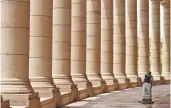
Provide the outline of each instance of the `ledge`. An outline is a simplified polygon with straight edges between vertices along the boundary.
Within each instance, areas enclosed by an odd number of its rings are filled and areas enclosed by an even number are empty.
[[[53,98],[40,98],[41,106],[43,106],[47,104],[53,103]]]
[[[61,94],[61,98],[60,103],[59,101],[60,106],[64,106],[73,102],[74,102],[74,97],[72,93],[70,92],[62,92]]]
[[[37,101],[36,103],[34,102],[30,104],[32,104],[29,108],[56,108],[64,106],[73,102],[78,101],[85,98],[89,97],[89,95],[87,89],[83,88],[80,88],[78,91],[78,96],[79,100],[77,100],[75,99],[76,95],[75,97],[72,92],[62,92],[61,95],[57,96],[56,95],[55,98],[58,98],[59,98],[59,102],[56,102],[56,100],[54,98],[55,97],[53,97],[45,98],[40,98],[40,106],[38,107],[34,107],[37,105]],[[97,87],[93,87],[93,92],[95,95],[102,94],[103,94],[103,88],[100,86],[95,86]],[[27,108],[29,107],[27,106],[12,106],[8,107],[1,107],[4,108]],[[10,101],[6,100],[1,99],[1,104],[4,103],[10,103],[8,102]],[[167,80],[170,85],[170,80]],[[167,85],[165,84],[159,84],[162,85]],[[130,88],[134,88],[136,87],[132,87]],[[125,85],[124,85],[122,86],[127,86]],[[133,81],[132,83],[134,83]],[[137,83],[136,81],[135,83]],[[128,87],[127,89],[129,89]],[[113,91],[115,91],[114,89]]]

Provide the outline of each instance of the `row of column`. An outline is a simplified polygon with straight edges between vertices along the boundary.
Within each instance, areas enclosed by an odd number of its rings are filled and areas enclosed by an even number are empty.
[[[170,24],[171,26],[170,20],[171,22],[170,18],[171,18],[170,14],[171,16],[170,11],[170,1],[164,0],[166,1],[162,1],[162,4],[163,16],[162,16],[164,20],[163,21],[163,38],[162,53],[162,75],[165,79],[166,80],[170,80],[170,68],[171,64],[170,61],[171,63],[170,58],[171,58],[170,55],[170,44],[171,34],[170,32],[171,28]]]
[[[126,42],[126,67],[125,71],[127,76],[130,80],[130,82],[132,82],[136,83],[135,86],[137,86],[138,79],[137,68],[137,47],[138,49],[137,44],[137,0],[126,0],[126,5],[125,3],[126,10],[125,8],[126,12],[125,16],[126,20],[125,34]]]
[[[46,94],[51,93],[52,89],[58,87],[60,88],[62,92],[69,92],[76,88],[75,84],[77,84],[77,88],[86,89],[90,81],[93,87],[101,87],[105,81],[107,85],[116,84],[116,78],[121,86],[123,84],[126,89],[128,82],[128,78],[133,87],[138,85],[139,77],[143,77],[145,73],[151,69],[155,81],[160,81],[161,77],[160,72],[160,0],[151,0],[152,16],[152,26],[149,28],[149,5],[148,0],[140,0],[140,8],[138,11],[140,15],[138,19],[139,23],[137,27],[137,0],[57,0],[25,0],[27,1],[13,0],[9,1],[3,0],[0,1],[2,15],[1,24],[1,37],[2,41],[1,58],[2,71],[1,82],[2,94],[23,94],[30,93],[37,91],[41,94]],[[163,59],[163,70],[162,74],[165,79],[169,81],[170,67],[169,69],[170,61],[169,62],[170,54],[170,18],[169,3],[163,3],[163,7],[164,15],[163,14],[164,23],[162,31],[164,34],[162,61]],[[151,54],[151,66],[149,69],[149,30],[150,28],[151,42],[150,50]],[[137,31],[139,36],[139,46],[137,46]],[[140,70],[137,72],[137,65]],[[138,61],[138,65],[137,64],[137,58],[139,58]],[[137,57],[137,51],[139,47],[138,53]]]
[[[151,59],[150,57],[151,61],[151,71],[153,72],[152,75],[154,76],[154,80],[160,80],[161,77],[159,71],[160,73],[160,67],[161,69],[160,64],[160,0],[152,0],[151,3],[152,1],[151,6],[151,25],[150,29],[151,33],[150,31],[151,39],[151,47],[150,45],[151,49],[150,47]]]
[[[149,57],[149,0],[140,0],[139,10],[139,14],[138,23],[139,21],[138,27],[139,45],[138,56],[139,54],[138,62],[139,66],[138,64],[139,71],[138,75],[142,78],[144,77],[144,72],[148,72],[150,68]]]
[[[114,0],[113,3],[113,33],[112,38],[113,36],[113,71],[115,78],[119,81],[117,82],[121,85],[122,84],[125,89],[127,86],[128,81],[126,75],[125,60],[126,62],[126,51],[125,44],[126,46],[125,26],[125,18],[126,20],[125,9],[126,9],[125,7],[126,3],[125,0]]]

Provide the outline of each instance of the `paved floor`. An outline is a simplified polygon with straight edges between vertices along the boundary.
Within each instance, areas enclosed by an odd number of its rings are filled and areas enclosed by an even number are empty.
[[[66,106],[63,108],[170,108],[170,86],[168,85],[162,85],[158,86],[153,86],[152,90],[153,94],[153,99],[155,103],[151,105],[147,105],[141,104],[140,105],[139,100],[141,100],[141,87],[133,88],[128,89],[119,91],[114,91],[109,93],[105,93],[97,96],[96,97],[92,97],[84,99],[84,100],[73,103]]]

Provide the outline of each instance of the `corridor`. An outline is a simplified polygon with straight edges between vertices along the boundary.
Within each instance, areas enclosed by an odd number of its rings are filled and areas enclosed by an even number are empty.
[[[113,91],[109,93],[106,93],[95,96],[97,97],[92,97],[84,99],[81,101],[76,102],[68,105],[63,108],[170,108],[170,97],[169,92],[170,86],[168,85],[159,85],[157,86],[153,86],[153,98],[154,104],[150,105],[147,105],[141,104],[137,101],[141,100],[141,87],[132,88],[118,91]]]

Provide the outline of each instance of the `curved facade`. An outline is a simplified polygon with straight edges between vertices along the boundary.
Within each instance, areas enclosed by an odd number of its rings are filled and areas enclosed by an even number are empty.
[[[131,87],[136,87],[142,84],[144,75],[149,71],[151,71],[154,78],[154,84],[170,84],[170,38],[170,0],[0,0],[1,10],[1,66],[1,97],[10,101],[10,106],[28,106],[31,108],[39,108],[43,107],[54,108],[57,106],[62,106],[75,101],[91,96],[119,89],[123,89]],[[163,20],[162,26],[159,21]],[[161,42],[161,32],[162,33],[162,44]],[[163,14],[160,11],[162,8]]]

